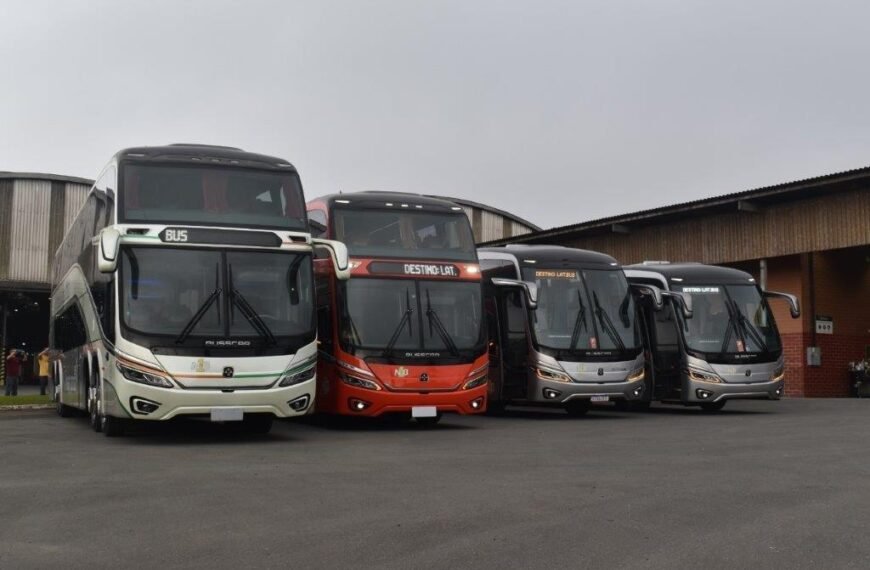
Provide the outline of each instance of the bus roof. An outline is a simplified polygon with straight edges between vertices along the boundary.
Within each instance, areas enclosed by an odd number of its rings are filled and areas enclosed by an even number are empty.
[[[233,147],[199,144],[178,143],[162,146],[149,146],[125,148],[114,155],[117,160],[132,159],[140,161],[194,161],[201,164],[215,164],[274,169],[295,172],[295,167],[287,161],[280,158],[248,152]]]
[[[592,265],[605,266],[609,268],[618,267],[619,263],[611,256],[598,252],[561,246],[543,245],[525,245],[514,244],[498,247],[478,248],[478,254],[488,252],[513,255],[518,262],[531,259],[536,262],[549,263],[576,263],[586,265]]]
[[[388,204],[400,207],[403,203],[412,206],[422,206],[427,209],[448,210],[461,212],[462,208],[455,203],[446,200],[413,193],[382,191],[361,191],[359,192],[343,193],[326,195],[312,200],[326,202],[329,207],[335,206],[337,200],[340,205],[345,201],[354,206],[362,208],[380,208],[389,207]]]
[[[697,284],[739,284],[756,283],[752,275],[744,271],[732,268],[696,263],[678,263],[659,262],[655,263],[644,263],[628,265],[624,267],[631,278],[631,271],[641,271],[651,273],[657,273],[669,281],[676,279],[684,283]]]

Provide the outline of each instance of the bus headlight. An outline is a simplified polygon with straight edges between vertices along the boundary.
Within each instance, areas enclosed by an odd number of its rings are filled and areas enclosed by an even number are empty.
[[[466,390],[472,389],[480,386],[486,383],[487,379],[486,375],[468,381],[464,384],[463,389]]]
[[[536,366],[535,370],[538,377],[543,380],[560,382],[569,383],[573,382],[572,378],[563,372],[557,371],[553,369]]]
[[[279,387],[285,387],[295,385],[310,380],[315,377],[316,367],[312,366],[299,372],[292,371],[286,372],[283,374],[279,383]]]
[[[163,376],[155,374],[131,367],[117,362],[116,367],[127,380],[151,386],[166,388],[172,388],[173,384],[168,379]]]
[[[713,373],[692,368],[688,368],[687,372],[690,380],[711,383],[723,383],[722,379],[717,375]]]
[[[771,378],[771,381],[774,382],[780,381],[784,379],[784,375],[785,371],[784,366],[782,366],[775,370]]]
[[[379,391],[382,389],[379,384],[371,380],[345,374],[339,373],[339,376],[344,383],[351,386],[365,389]]]
[[[627,382],[632,382],[636,381],[643,380],[645,376],[645,370],[643,366],[642,366],[630,372],[626,379]]]

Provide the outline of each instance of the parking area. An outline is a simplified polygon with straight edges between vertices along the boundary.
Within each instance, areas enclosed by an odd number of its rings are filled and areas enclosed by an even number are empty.
[[[367,423],[281,422],[268,437],[247,436],[219,425],[188,423],[150,429],[118,440],[93,433],[84,418],[62,419],[48,411],[0,412],[0,568],[89,567],[360,567],[415,568],[419,567],[800,568],[865,568],[870,566],[870,447],[868,440],[870,404],[867,400],[789,400],[778,402],[732,402],[722,413],[710,415],[691,409],[659,407],[645,414],[596,411],[582,418],[535,410],[516,411],[504,417],[446,417],[436,429]]]

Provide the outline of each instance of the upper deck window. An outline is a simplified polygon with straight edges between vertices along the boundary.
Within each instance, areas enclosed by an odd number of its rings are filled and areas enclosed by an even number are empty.
[[[133,164],[125,164],[123,168],[123,183],[119,191],[121,218],[125,222],[188,224],[197,225],[257,227],[306,231],[306,219],[303,194],[297,174],[236,168]]]
[[[465,261],[476,261],[476,251],[473,237],[467,217],[461,213],[430,212],[401,209],[388,210],[336,208],[334,212],[335,238],[346,244],[352,257],[387,257],[413,259],[431,259]]]

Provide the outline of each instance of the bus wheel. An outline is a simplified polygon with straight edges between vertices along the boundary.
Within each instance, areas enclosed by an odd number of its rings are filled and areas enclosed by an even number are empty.
[[[718,402],[710,402],[701,404],[701,409],[706,412],[715,412],[719,411],[723,409],[727,401],[723,400]]]
[[[101,430],[106,437],[119,437],[124,435],[126,426],[126,423],[124,419],[105,415],[101,415]]]
[[[487,407],[486,414],[492,416],[500,416],[504,414],[506,405],[504,401],[498,400],[489,400],[487,403]]]
[[[587,400],[570,400],[565,405],[565,409],[568,414],[573,417],[577,417],[585,415],[589,410],[592,404]]]
[[[89,387],[88,394],[88,405],[90,425],[95,432],[99,432],[102,431],[102,420],[100,400],[100,395],[99,384],[95,386]]]
[[[442,415],[441,413],[437,413],[437,415],[433,417],[426,417],[416,418],[416,421],[419,427],[426,429],[429,429],[433,427],[438,424],[441,419]]]
[[[272,415],[265,415],[252,415],[244,417],[242,427],[247,433],[263,435],[268,434],[272,428],[274,419]]]

